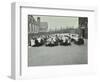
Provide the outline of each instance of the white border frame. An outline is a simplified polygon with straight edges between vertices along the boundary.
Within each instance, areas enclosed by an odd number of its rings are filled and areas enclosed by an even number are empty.
[[[79,11],[86,12],[84,11],[89,12],[93,12],[94,14],[94,20],[96,19],[95,15],[96,13],[96,9],[91,7],[92,8],[86,7],[75,7],[69,6],[66,8],[54,8],[50,7],[52,8],[44,7],[45,6],[38,7],[38,5],[32,6],[35,4],[30,3],[32,4],[28,3],[12,3],[12,35],[11,33],[12,37],[12,56],[11,60],[12,58],[11,74],[12,78],[17,79],[25,79],[34,78],[38,78],[38,75],[40,75],[39,78],[44,77],[46,77],[45,75],[43,76],[43,73],[46,74],[47,74],[47,77],[52,77],[54,75],[51,73],[55,72],[54,76],[59,75],[72,75],[76,74],[74,75],[80,74],[78,75],[84,74],[95,73],[95,67],[94,69],[95,62],[92,62],[94,63],[90,66],[85,65],[80,67],[78,65],[66,66],[50,66],[48,67],[49,66],[41,67],[34,67],[34,70],[35,70],[39,71],[36,75],[36,72],[35,71],[30,71],[32,72],[30,73],[35,72],[35,74],[32,74],[36,76],[33,76],[29,73],[31,72],[25,74],[24,72],[26,71],[23,69],[22,68],[28,69],[27,68],[23,66],[22,61],[23,58],[22,53],[22,48],[21,44],[22,34],[21,35],[22,31],[21,24],[22,23],[21,19],[21,15],[22,11],[21,12],[22,7],[27,8],[25,7],[29,8],[44,9],[59,10],[70,11],[74,11],[81,12]],[[92,30],[89,31],[89,33],[94,33],[91,35],[95,36],[96,31],[94,27],[93,26]],[[68,72],[59,70],[60,69],[66,70],[66,67],[70,70],[71,69],[76,69],[73,71]],[[95,26],[95,22],[92,21],[93,25],[94,26]],[[94,58],[94,54],[90,53],[92,54],[91,60],[93,56]],[[94,49],[93,48],[92,49],[90,45],[89,45],[91,49],[90,50]],[[77,69],[81,69],[79,71],[79,73]],[[56,71],[58,70],[61,72]],[[41,69],[40,72],[39,69],[40,69]],[[91,38],[92,39],[95,37]],[[64,72],[66,73],[61,73]],[[90,32],[91,31],[93,32]],[[90,37],[90,34],[89,35]],[[45,73],[44,72],[45,70]]]

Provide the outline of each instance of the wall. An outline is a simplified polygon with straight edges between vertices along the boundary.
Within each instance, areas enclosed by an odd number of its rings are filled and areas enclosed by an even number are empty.
[[[14,1],[20,2],[18,1],[29,2],[33,2],[35,4],[41,5],[41,4],[50,7],[48,6],[57,7],[67,7],[67,5],[71,5],[74,6],[72,5],[81,6],[93,6],[97,7],[98,11],[97,15],[97,19],[96,24],[97,22],[97,21],[100,21],[100,15],[99,17],[100,11],[100,0],[1,0],[0,3],[0,11],[1,9],[0,16],[0,29],[1,27],[0,32],[0,82],[5,81],[14,81],[7,77],[10,76],[11,62],[11,2],[16,2]],[[35,79],[31,82],[35,81],[33,82],[62,82],[60,81],[65,82],[81,82],[79,81],[84,82],[100,82],[99,75],[100,77],[100,56],[99,52],[100,38],[100,28],[96,28],[98,27],[95,28],[97,32],[96,36],[97,40],[96,46],[97,45],[99,45],[95,48],[97,48],[97,52],[95,53],[96,57],[95,57],[98,62],[96,63],[97,69],[97,74],[95,75],[90,75],[78,76],[72,75],[74,76],[69,76],[54,78],[39,79]],[[99,22],[98,23],[97,26],[100,27],[100,26]],[[98,57],[97,55],[98,53]]]

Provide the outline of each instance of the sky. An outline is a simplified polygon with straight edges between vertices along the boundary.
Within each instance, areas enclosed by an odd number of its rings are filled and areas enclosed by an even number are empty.
[[[78,17],[73,17],[63,16],[34,16],[34,15],[32,16],[36,19],[34,20],[37,20],[37,17],[40,17],[40,21],[43,22],[48,22],[48,28],[49,30],[58,29],[58,30],[62,28],[66,28],[70,27],[74,28],[78,28]]]

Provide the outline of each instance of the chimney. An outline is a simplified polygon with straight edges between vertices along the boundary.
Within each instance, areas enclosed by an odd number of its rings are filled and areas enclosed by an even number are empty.
[[[37,22],[40,23],[40,17],[37,17]]]

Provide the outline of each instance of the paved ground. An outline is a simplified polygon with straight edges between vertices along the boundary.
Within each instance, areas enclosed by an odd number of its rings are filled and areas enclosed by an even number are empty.
[[[38,66],[53,65],[65,65],[80,64],[87,64],[88,62],[87,47],[87,41],[85,41],[85,44],[80,46],[73,44],[70,46],[64,46],[48,47],[43,46],[41,47],[36,47],[28,48],[28,65],[31,66]]]

